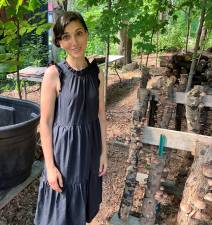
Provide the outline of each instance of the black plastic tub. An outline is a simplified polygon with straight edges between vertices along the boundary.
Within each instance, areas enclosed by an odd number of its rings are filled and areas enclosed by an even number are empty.
[[[39,122],[40,112],[39,105],[33,102],[26,100],[21,100],[14,98],[0,96],[0,190],[1,190],[13,187],[23,182],[30,174],[33,161],[36,144],[36,140],[37,126]]]

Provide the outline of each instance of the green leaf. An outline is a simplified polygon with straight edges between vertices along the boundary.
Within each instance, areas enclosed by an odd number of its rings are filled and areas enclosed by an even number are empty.
[[[23,4],[23,0],[18,0],[16,6],[16,15],[18,13],[19,7]]]
[[[5,7],[9,5],[9,2],[6,0],[0,0],[0,8]]]
[[[178,17],[175,13],[172,17],[175,22],[178,18]]]
[[[44,32],[51,28],[52,25],[50,23],[46,23],[40,26],[36,29],[36,34],[39,35],[40,35]]]
[[[28,10],[29,10],[34,12],[36,8],[40,7],[41,5],[40,1],[36,0],[29,0]]]
[[[9,60],[10,59],[14,56],[12,53],[0,53],[0,62],[4,62]]]
[[[0,73],[7,73],[16,71],[17,63],[16,61],[12,61],[8,62],[0,63]]]

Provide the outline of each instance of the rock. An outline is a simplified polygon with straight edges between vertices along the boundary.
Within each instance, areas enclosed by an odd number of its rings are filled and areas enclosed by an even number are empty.
[[[125,64],[122,68],[123,71],[132,71],[139,68],[139,66],[137,62],[134,62],[130,63],[126,65]]]

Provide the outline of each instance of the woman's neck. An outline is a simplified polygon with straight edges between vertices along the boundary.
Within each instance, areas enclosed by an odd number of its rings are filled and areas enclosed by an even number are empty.
[[[85,56],[84,56],[80,58],[75,58],[71,57],[68,55],[66,59],[66,60],[72,68],[76,69],[77,70],[81,70],[87,67],[88,64],[85,58]]]

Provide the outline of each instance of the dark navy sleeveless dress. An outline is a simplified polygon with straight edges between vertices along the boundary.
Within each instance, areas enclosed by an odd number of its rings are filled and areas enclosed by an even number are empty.
[[[55,111],[52,131],[54,160],[57,167],[62,174],[64,186],[61,193],[55,192],[52,188],[48,186],[45,167],[40,178],[40,182],[37,205],[34,221],[35,225],[84,225],[92,220],[99,210],[99,207],[102,200],[102,177],[98,177],[101,151],[101,136],[100,123],[98,118],[99,98],[99,87],[100,81],[98,77],[99,69],[95,60],[89,63],[86,57],[88,65],[85,69],[78,71],[74,70],[65,60],[56,65],[60,73],[61,89],[60,93],[55,102]]]

